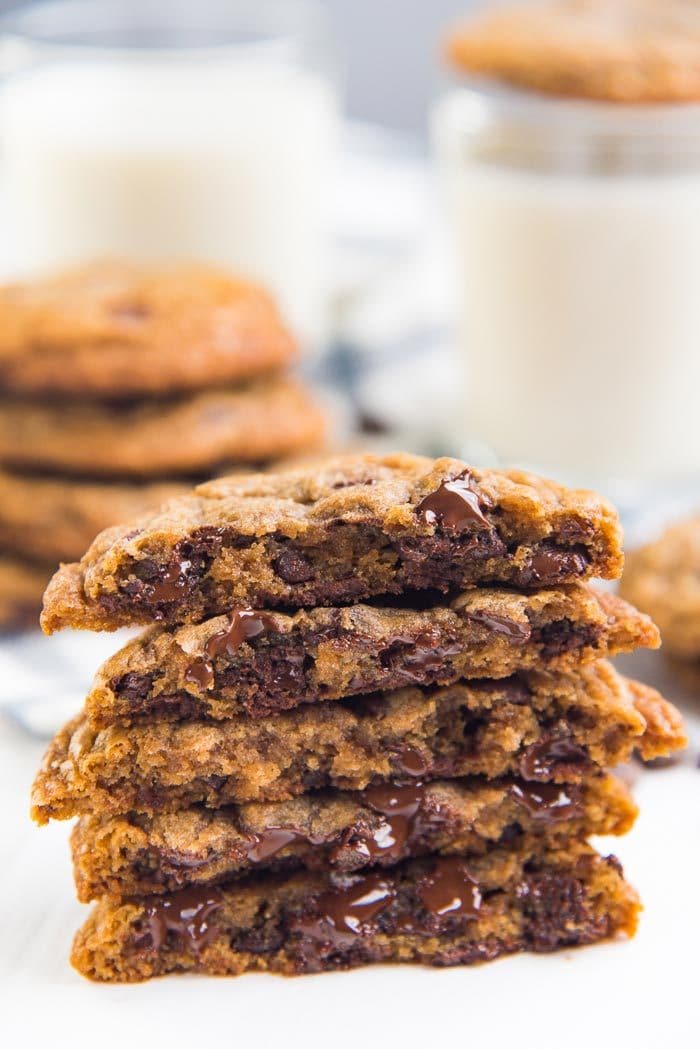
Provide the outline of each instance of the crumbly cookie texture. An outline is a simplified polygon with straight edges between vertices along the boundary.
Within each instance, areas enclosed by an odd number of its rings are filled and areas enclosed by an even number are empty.
[[[33,628],[38,628],[41,609],[42,596],[52,572],[52,566],[41,566],[3,553],[0,557],[0,632],[8,632]]]
[[[695,5],[683,0],[548,0],[532,4],[512,5],[489,10],[472,17],[453,30],[446,42],[446,56],[458,69],[549,94],[630,103],[700,100],[700,13]]]
[[[245,609],[179,629],[151,628],[109,659],[99,671],[86,701],[87,715],[96,727],[158,718],[201,717],[221,719],[242,714],[263,716],[305,703],[330,700],[408,685],[448,684],[463,678],[504,678],[520,670],[540,668],[570,670],[604,656],[658,645],[658,633],[651,620],[614,595],[594,591],[581,583],[567,587],[526,593],[490,588],[467,590],[453,600],[417,610],[359,604],[347,607],[300,610],[293,614]]]
[[[573,843],[564,848],[492,849],[484,857],[435,857],[409,861],[393,869],[351,874],[303,872],[288,877],[272,875],[229,887],[194,887],[171,895],[139,898],[120,903],[106,898],[99,902],[74,941],[71,963],[84,975],[101,981],[135,981],[180,970],[232,976],[248,970],[299,973],[348,968],[374,962],[418,962],[442,966],[475,963],[520,950],[547,951],[634,933],[639,906],[636,894],[624,881],[620,866],[612,856],[604,860],[585,844]]]
[[[652,614],[660,629],[665,651],[682,658],[700,659],[700,513],[667,529],[659,539],[629,554],[620,588],[622,593],[642,609]]]
[[[167,500],[188,491],[186,485],[173,482],[140,484],[120,482],[104,483],[67,478],[59,479],[0,471],[0,548],[19,554],[52,562],[79,557],[95,536],[109,526],[158,507]],[[41,597],[53,570],[48,568],[43,575],[43,584],[32,614],[37,625],[41,604]]]
[[[85,816],[75,825],[71,841],[78,898],[85,903],[105,895],[124,897],[174,892],[191,885],[205,886],[267,870],[331,869],[347,873],[373,866],[390,867],[407,858],[430,854],[480,856],[492,845],[520,843],[531,837],[546,837],[548,843],[593,835],[625,834],[633,824],[637,810],[626,786],[611,775],[597,774],[578,785],[555,785],[518,779],[502,781],[465,780],[384,784],[356,793],[335,791],[315,792],[286,802],[246,805],[215,810],[197,807],[159,815]]]
[[[27,466],[52,471],[64,471],[83,476],[143,478],[198,474],[211,475],[218,465],[226,462],[255,463],[318,447],[325,431],[323,415],[308,391],[292,379],[274,377],[234,389],[220,389],[187,394],[177,399],[114,405],[91,403],[68,406],[59,402],[6,402],[0,414],[0,462],[13,467]]]
[[[483,775],[491,779],[516,774],[535,781],[580,782],[595,767],[613,767],[626,761],[636,749],[645,759],[665,755],[686,743],[679,714],[657,692],[623,678],[603,661],[572,675],[533,672],[500,681],[487,680],[431,689],[411,688],[334,703],[320,703],[261,719],[244,717],[218,722],[189,721],[111,727],[97,732],[82,713],[52,741],[32,789],[32,815],[39,823],[88,813],[163,812],[202,803],[212,808],[251,801],[281,801],[317,788],[363,789],[379,781],[418,777],[424,780]]]
[[[295,344],[268,295],[259,287],[213,267],[190,265],[167,268],[150,268],[107,260],[42,280],[0,288],[0,388],[19,394],[85,395],[109,398],[158,394],[214,386],[262,374],[287,364],[296,354]]]
[[[504,583],[521,587],[553,586],[593,576],[616,578],[622,569],[621,532],[615,509],[593,493],[569,489],[526,473],[478,470],[450,457],[436,460],[400,454],[388,456],[345,456],[278,474],[236,475],[198,487],[191,496],[171,502],[160,512],[99,535],[79,564],[63,565],[47,591],[42,622],[47,633],[66,626],[104,630],[141,622],[189,623],[239,607],[335,605],[382,594],[434,588],[441,591],[478,583]]]

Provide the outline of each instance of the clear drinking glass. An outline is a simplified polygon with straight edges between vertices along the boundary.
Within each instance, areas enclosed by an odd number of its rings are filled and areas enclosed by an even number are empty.
[[[433,137],[447,198],[459,325],[458,345],[465,371],[463,405],[465,448],[484,459],[533,467],[566,480],[600,486],[618,497],[659,484],[690,484],[700,476],[700,293],[700,107],[689,105],[641,107],[545,98],[510,89],[485,89],[468,85],[453,88],[437,103],[433,116]]]
[[[5,204],[4,269],[14,274],[40,271],[107,254],[146,260],[196,259],[224,264],[268,284],[305,342],[318,342],[324,331],[327,214],[326,205],[336,147],[339,93],[331,37],[322,4],[308,0],[60,0],[36,4],[0,19],[0,164]]]

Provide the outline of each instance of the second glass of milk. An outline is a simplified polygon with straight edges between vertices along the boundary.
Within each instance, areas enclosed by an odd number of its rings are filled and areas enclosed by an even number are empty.
[[[32,273],[108,255],[151,261],[200,260],[222,264],[267,284],[304,342],[316,344],[323,334],[328,261],[326,255],[327,208],[337,136],[338,97],[328,33],[321,4],[289,0],[60,0],[36,5],[0,20],[0,170],[5,218],[3,266],[12,273]]]
[[[700,108],[693,106],[629,107],[536,97],[508,89],[489,91],[458,86],[436,105],[433,130],[448,197],[462,353],[465,366],[464,423],[468,450],[497,462],[535,467],[573,481],[613,487],[613,481],[640,482],[689,478],[700,471]]]

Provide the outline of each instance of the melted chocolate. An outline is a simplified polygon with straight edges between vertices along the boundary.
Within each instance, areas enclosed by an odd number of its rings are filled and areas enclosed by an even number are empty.
[[[467,618],[484,626],[494,633],[504,636],[518,644],[525,644],[531,638],[531,629],[528,622],[519,622],[500,615],[479,611],[467,613]]]
[[[460,643],[456,642],[439,645],[435,643],[433,637],[428,634],[422,634],[416,639],[414,650],[406,653],[403,658],[401,670],[404,675],[420,682],[432,671],[439,671],[443,666],[445,659],[459,654],[463,647]]]
[[[511,793],[515,800],[524,807],[533,818],[549,824],[567,820],[581,815],[583,810],[578,789],[571,785],[562,786],[549,783],[512,783],[510,789]]]
[[[446,529],[460,532],[468,528],[491,529],[490,524],[482,512],[478,496],[471,488],[467,471],[453,480],[444,482],[437,490],[426,497],[418,506],[418,511],[428,524],[439,524]]]
[[[140,944],[148,950],[158,951],[165,943],[170,934],[175,938],[179,947],[193,949],[197,954],[217,937],[217,926],[211,920],[223,903],[223,896],[217,888],[188,888],[160,898],[154,898],[144,906],[144,927],[149,942]]]
[[[423,757],[419,750],[408,745],[405,745],[395,754],[394,759],[396,763],[402,771],[411,776],[419,777],[429,770],[429,764]]]
[[[236,609],[231,614],[229,625],[223,630],[211,636],[205,646],[206,655],[212,658],[223,655],[234,656],[241,644],[260,636],[267,631],[273,631],[277,628],[274,619],[265,613],[255,611],[251,609]]]
[[[307,919],[296,922],[292,928],[306,937],[333,948],[341,948],[353,945],[359,936],[368,934],[373,930],[372,921],[395,899],[396,891],[391,882],[378,873],[370,873],[354,880],[348,887],[324,893],[316,900],[313,914]]]
[[[156,570],[151,578],[149,578],[151,564],[155,569],[155,563],[147,561],[141,562],[139,567],[146,576],[145,581],[148,586],[150,600],[157,602],[170,602],[179,600],[185,590],[192,565],[190,560],[180,560],[161,570]]]
[[[515,581],[519,586],[530,586],[553,585],[573,577],[583,575],[588,567],[588,560],[585,553],[574,550],[543,546],[540,550],[532,555],[527,565],[518,572]]]
[[[477,918],[482,904],[481,892],[477,883],[470,874],[463,860],[457,857],[438,858],[431,874],[426,879],[420,888],[420,897],[424,907],[430,914],[438,917],[455,916],[470,918]]]
[[[400,856],[414,829],[416,818],[421,808],[424,796],[424,787],[419,783],[403,786],[387,783],[367,787],[361,794],[363,802],[386,818],[373,829],[359,835],[356,839],[356,847],[370,858]]]
[[[325,845],[330,839],[323,835],[314,835],[295,827],[279,826],[271,825],[262,831],[251,834],[249,842],[246,848],[246,856],[253,863],[263,862],[280,852],[285,846],[294,842],[307,842],[313,845]]]
[[[194,684],[202,688],[206,689],[210,688],[214,681],[214,671],[211,663],[202,659],[196,659],[186,668],[184,676],[186,682]]]
[[[256,833],[246,849],[246,856],[253,863],[263,862],[280,852],[285,846],[293,842],[305,839],[305,835],[296,829],[278,826],[270,826],[262,832]]]
[[[547,780],[552,776],[558,765],[579,766],[587,764],[589,760],[585,749],[568,738],[558,739],[544,738],[530,745],[526,750],[520,761],[520,775],[527,780]]]

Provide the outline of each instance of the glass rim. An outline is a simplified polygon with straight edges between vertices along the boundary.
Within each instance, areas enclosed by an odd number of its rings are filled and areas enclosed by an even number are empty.
[[[521,130],[544,134],[576,134],[593,138],[613,137],[627,140],[700,138],[700,102],[623,103],[574,97],[548,95],[503,84],[464,77],[450,85],[437,104],[449,110],[451,118],[462,123],[465,131],[481,128],[490,121],[499,120]]]
[[[0,15],[0,36],[27,47],[62,50],[139,51],[175,50],[196,52],[233,48],[247,51],[279,42],[305,38],[329,31],[327,14],[320,0],[239,0],[41,0],[30,6],[9,9]]]

